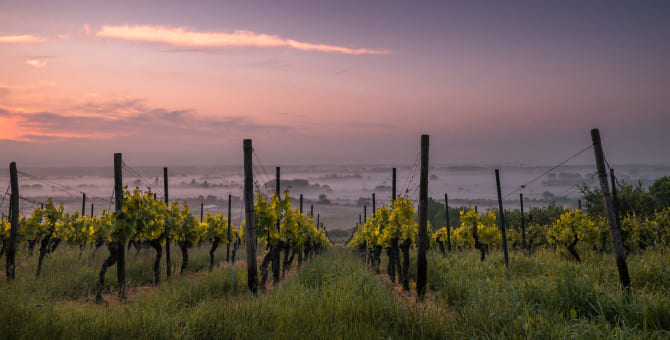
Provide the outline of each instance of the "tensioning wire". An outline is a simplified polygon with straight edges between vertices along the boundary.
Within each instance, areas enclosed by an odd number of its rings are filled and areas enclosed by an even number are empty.
[[[537,176],[529,181],[513,191],[503,196],[505,198],[524,189],[529,185],[533,183],[546,175],[556,169],[562,166],[569,161],[573,159],[590,149],[594,145],[590,144],[589,145],[565,160],[550,168],[538,176]]]
[[[420,152],[418,152],[414,163],[406,179],[405,184],[401,187],[401,191],[400,192],[404,191],[406,196],[407,195],[410,189],[410,185],[413,183],[415,174],[419,164],[420,154]],[[403,191],[402,188],[406,188]]]
[[[137,171],[128,165],[123,161],[122,160],[122,165],[124,169],[128,170],[130,173],[138,179],[145,185],[147,186],[147,188],[151,190],[154,186],[152,185]],[[165,196],[161,189],[159,187],[155,187],[155,192],[161,194],[161,196]]]
[[[57,189],[60,191],[67,193],[72,196],[79,196],[70,191],[68,187],[65,186],[54,182],[52,182],[43,177],[30,174],[23,171],[21,171],[17,170],[17,173],[22,175],[33,179],[43,183],[49,186],[53,189]],[[83,193],[85,192],[80,192]]]

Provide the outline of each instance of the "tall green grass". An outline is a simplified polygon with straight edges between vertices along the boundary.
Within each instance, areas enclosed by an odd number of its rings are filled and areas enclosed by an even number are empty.
[[[26,287],[35,295],[54,300],[62,299],[66,300],[94,296],[99,273],[103,262],[109,255],[108,249],[104,246],[97,249],[88,246],[82,251],[77,247],[61,246],[56,251],[45,258],[40,278],[35,277],[38,255],[28,256],[26,248],[21,248],[17,257],[16,281],[18,286]],[[155,251],[151,248],[143,248],[139,252],[132,248],[126,251],[126,283],[128,287],[151,285],[153,281],[153,263],[155,259]],[[208,270],[209,264],[209,245],[189,249],[189,263],[183,275],[190,275],[194,273]],[[117,288],[116,273],[116,265],[108,268],[105,281],[104,292],[110,293]],[[172,273],[175,278],[180,276],[179,270],[182,260],[181,253],[173,248],[171,253]],[[215,265],[221,265],[226,262],[225,245],[215,250]],[[161,281],[167,280],[165,260],[165,251],[161,259]],[[5,284],[4,269],[0,275],[0,285]],[[243,251],[237,251],[237,259],[245,258]]]
[[[169,338],[173,337],[194,338],[234,338],[255,339],[268,337],[275,338],[375,338],[379,336],[398,338],[442,337],[449,329],[440,322],[440,316],[412,310],[410,306],[396,300],[388,289],[379,284],[377,276],[366,270],[360,260],[345,250],[335,250],[310,261],[294,276],[285,283],[255,297],[246,292],[245,271],[240,268],[232,276],[232,269],[225,269],[188,278],[180,278],[160,287],[156,291],[139,296],[135,301],[119,305],[101,305],[54,301],[44,302],[29,290],[3,283],[0,292],[11,297],[0,302],[0,338]]]
[[[428,306],[422,306],[395,296],[365,264],[358,255],[343,249],[333,249],[305,263],[299,271],[280,285],[254,296],[246,291],[246,268],[219,268],[211,273],[207,271],[208,257],[206,247],[194,249],[191,256],[194,271],[151,289],[144,290],[127,302],[97,305],[84,299],[106,254],[89,251],[80,257],[77,250],[67,250],[45,262],[45,276],[36,280],[33,272],[26,270],[32,260],[22,259],[18,279],[14,283],[0,282],[0,338],[99,339],[138,338],[160,339],[165,338],[296,339],[451,338],[670,338],[670,307],[668,273],[659,263],[659,257],[669,264],[668,255],[653,253],[629,256],[628,261],[633,283],[630,295],[622,293],[613,260],[609,254],[585,253],[583,263],[579,264],[557,257],[553,250],[541,250],[531,257],[511,253],[509,271],[504,268],[502,255],[495,252],[482,263],[475,252],[453,252],[444,257],[435,251],[428,254]],[[135,256],[131,250],[128,257],[129,279],[135,286],[151,282],[152,256]],[[412,253],[412,280],[415,274],[415,257]],[[108,275],[111,290],[114,286],[114,274]],[[216,258],[221,261],[225,255],[220,251]]]
[[[222,333],[231,338],[289,338],[322,339],[326,338],[347,339],[400,338],[443,337],[449,329],[439,321],[440,316],[415,311],[407,304],[397,301],[389,290],[380,284],[377,276],[366,270],[359,259],[345,250],[334,250],[309,263],[289,282],[271,293],[252,298],[236,299],[232,305],[220,304],[203,304],[200,310],[196,309],[192,317],[192,334],[198,337],[210,338],[220,337]]]
[[[192,308],[202,302],[246,292],[245,272],[241,266],[208,272],[209,260],[208,247],[193,248],[189,255],[189,265],[183,274],[179,274],[178,269],[181,264],[181,255],[172,252],[173,278],[168,282],[163,282],[155,289],[152,284],[153,274],[152,270],[155,253],[152,249],[144,249],[137,253],[133,248],[127,252],[127,284],[130,291],[145,285],[130,302],[118,304],[93,304],[95,287],[102,262],[108,255],[107,248],[80,250],[67,247],[60,248],[46,260],[40,278],[34,278],[35,256],[29,257],[22,253],[19,257],[16,281],[9,283],[3,277],[0,283],[0,339],[23,338],[164,338],[173,337],[178,331]],[[116,265],[107,271],[105,287],[106,293],[113,293],[116,286]],[[225,263],[225,247],[215,252],[215,263]],[[160,270],[165,281],[165,265]]]
[[[510,259],[510,270],[505,270],[502,255],[495,253],[484,262],[480,262],[475,252],[451,253],[445,257],[433,252],[429,258],[429,285],[437,300],[455,313],[453,328],[455,334],[466,338],[499,335],[514,338],[559,338],[572,337],[603,338],[618,337],[659,338],[670,337],[670,301],[668,291],[670,275],[662,273],[658,260],[652,261],[651,254],[629,256],[628,262],[633,282],[629,295],[622,291],[613,258],[607,254],[589,253],[581,264],[557,258],[553,250],[544,250],[532,257],[512,253]]]

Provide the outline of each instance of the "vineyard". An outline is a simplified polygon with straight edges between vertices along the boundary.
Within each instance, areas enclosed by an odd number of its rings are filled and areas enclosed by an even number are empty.
[[[507,240],[513,249],[523,254],[530,255],[540,249],[548,248],[556,251],[557,256],[568,254],[577,263],[582,262],[577,248],[602,253],[611,252],[611,244],[604,216],[590,216],[579,209],[562,208],[554,206],[544,209],[535,209],[535,213],[542,222],[532,221],[523,229],[517,224],[507,228]],[[392,207],[382,206],[374,216],[356,230],[347,244],[349,248],[356,249],[368,258],[369,263],[379,272],[381,248],[385,249],[389,255],[389,263],[388,272],[393,281],[395,269],[391,267],[396,261],[391,254],[395,254],[399,244],[404,244],[403,255],[407,255],[410,247],[416,247],[417,224],[414,219],[415,213],[414,209],[406,198],[397,198]],[[462,252],[471,249],[479,252],[482,262],[491,251],[502,250],[502,239],[497,224],[497,211],[487,210],[481,213],[469,206],[458,210],[460,223],[456,228],[441,227],[433,232],[428,224],[431,237],[430,248],[437,248],[441,254],[446,256],[446,249]],[[647,250],[664,249],[670,246],[670,206],[666,206],[650,215],[643,217],[630,212],[621,219],[621,230],[624,237],[624,246],[628,253],[638,254]],[[670,181],[667,176],[660,181]]]
[[[234,226],[230,213],[202,214],[199,221],[186,203],[168,200],[166,183],[162,201],[150,187],[129,189],[115,180],[115,210],[91,216],[77,212],[69,213],[50,199],[27,216],[17,212],[18,194],[11,198],[9,217],[1,222],[2,255],[7,259],[6,281],[0,285],[0,337],[5,338],[298,338],[568,338],[670,338],[670,269],[670,177],[659,178],[649,189],[618,183],[611,170],[613,204],[601,178],[601,189],[582,188],[584,207],[572,208],[552,205],[524,210],[522,194],[520,209],[503,209],[497,168],[499,208],[479,210],[477,206],[450,207],[447,195],[442,203],[427,198],[427,136],[422,142],[421,177],[417,200],[409,195],[396,195],[395,167],[391,200],[377,207],[374,194],[369,218],[366,209],[345,243],[333,245],[322,225],[303,211],[302,195],[296,208],[290,191],[280,192],[278,167],[275,192],[264,192],[254,183],[250,140],[245,140],[244,219]],[[180,258],[170,259],[170,246],[179,248]],[[109,267],[116,266],[117,277],[106,278]],[[114,166],[122,164],[117,153]]]
[[[45,257],[54,253],[60,244],[82,250],[89,246],[98,248],[107,243],[110,255],[102,265],[96,298],[100,302],[102,298],[102,289],[107,268],[118,261],[120,245],[148,246],[155,249],[154,283],[159,284],[162,251],[168,240],[177,244],[182,256],[180,272],[184,271],[188,264],[190,249],[202,242],[210,246],[210,271],[214,265],[214,253],[220,245],[233,245],[232,260],[235,261],[238,246],[245,241],[244,223],[238,227],[231,225],[223,214],[207,214],[201,223],[192,215],[188,206],[174,202],[169,205],[155,198],[151,190],[141,191],[138,187],[132,191],[123,190],[123,209],[110,213],[106,212],[99,216],[83,216],[78,213],[63,213],[63,206],[56,207],[51,200],[42,208],[38,208],[29,216],[20,216],[17,238],[18,243],[24,246],[31,257],[35,248],[39,248],[36,276],[40,277]],[[292,209],[288,191],[284,193],[285,199],[279,200],[277,196],[268,201],[258,191],[255,208],[258,242],[268,247],[261,270],[263,274],[262,287],[266,284],[268,263],[280,251],[285,251],[284,270],[293,263],[296,254],[301,265],[302,258],[331,246],[323,230],[317,229],[312,220],[302,213]],[[9,221],[2,221],[2,254],[9,239],[11,226]],[[281,220],[280,229],[274,227]]]

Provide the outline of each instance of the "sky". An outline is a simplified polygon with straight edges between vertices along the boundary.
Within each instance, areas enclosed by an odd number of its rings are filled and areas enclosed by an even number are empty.
[[[252,138],[257,155],[267,164],[412,164],[419,150],[421,133],[431,135],[431,164],[556,164],[590,144],[590,128],[599,128],[609,163],[640,163],[667,164],[670,160],[670,19],[670,1],[348,1],[50,1],[0,1],[0,159],[28,166],[111,165],[114,152],[121,152],[129,165],[225,165],[242,163],[242,139]],[[575,160],[583,164],[593,162],[592,154]]]

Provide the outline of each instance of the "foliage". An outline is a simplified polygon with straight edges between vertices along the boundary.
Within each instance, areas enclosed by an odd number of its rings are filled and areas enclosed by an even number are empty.
[[[583,240],[588,244],[594,244],[600,233],[600,229],[594,221],[590,219],[579,210],[568,210],[560,216],[560,218],[554,223],[550,227],[547,232],[547,236],[549,244],[564,244],[573,242],[575,240]]]
[[[81,246],[94,242],[95,231],[88,219],[83,216],[80,216],[78,212],[72,214],[64,213],[62,219],[55,224],[55,234],[57,238],[74,245]]]
[[[448,233],[447,228],[446,226],[439,229],[433,233],[432,238],[434,242],[438,242],[441,243],[446,244],[448,237]]]
[[[624,182],[617,186],[617,193],[618,203],[616,207],[621,215],[630,214],[634,214],[643,217],[653,216],[655,212],[663,210],[670,206],[670,177],[666,176],[658,179],[646,190],[640,181],[635,185]],[[580,190],[584,195],[584,209],[588,215],[595,216],[604,216],[604,209],[601,192],[599,188],[590,188],[584,185]]]
[[[446,226],[445,205],[436,200],[429,198],[428,203],[428,221],[431,225],[436,226]],[[449,224],[453,229],[461,224],[460,217],[460,209],[455,207],[449,207]]]
[[[454,230],[455,242],[456,246],[466,246],[473,247],[478,246],[475,241],[477,240],[484,245],[497,246],[501,245],[501,237],[496,222],[496,213],[487,209],[485,213],[479,213],[470,207],[466,210],[461,210],[460,214],[461,226]]]
[[[136,188],[131,192],[124,188],[124,202],[121,210],[96,216],[82,216],[77,213],[63,213],[63,206],[56,207],[50,198],[44,209],[37,207],[29,217],[21,216],[19,224],[18,242],[36,242],[48,237],[63,241],[69,244],[82,247],[88,244],[106,241],[124,243],[130,241],[140,242],[157,241],[163,246],[168,235],[173,240],[194,246],[201,239],[211,241],[218,236],[221,242],[227,243],[227,219],[221,214],[214,215],[208,214],[207,219],[202,224],[192,215],[188,206],[174,202],[168,207],[164,202],[154,199],[154,195],[150,190],[144,191]],[[3,221],[0,230],[0,237],[4,240],[9,237],[9,221]],[[234,238],[239,238],[239,231],[234,227],[230,234]]]
[[[268,200],[258,191],[256,194],[256,199],[254,203],[254,219],[257,238],[272,246],[285,242],[289,247],[295,251],[303,251],[308,243],[311,247],[321,248],[326,248],[332,245],[326,236],[325,231],[317,228],[312,219],[307,217],[304,213],[300,213],[298,209],[293,210],[291,204],[290,192],[286,190],[281,200],[275,195]],[[279,228],[277,228],[277,222],[279,222]]]
[[[170,235],[170,239],[181,243],[189,247],[198,243],[202,230],[198,221],[190,212],[190,208],[186,204],[181,208],[176,201],[175,203],[171,204],[166,222]]]
[[[201,240],[211,242],[217,241],[226,244],[229,242],[227,235],[228,221],[226,217],[222,214],[212,215],[209,211],[205,216],[204,221],[200,225]]]
[[[378,246],[390,247],[392,239],[404,240],[408,239],[415,244],[418,231],[418,226],[414,219],[415,211],[410,200],[405,197],[399,197],[393,202],[391,207],[384,205],[377,210],[374,216],[358,227],[347,246],[351,248],[358,248],[364,246],[371,248]]]
[[[663,210],[670,207],[670,176],[665,176],[656,180],[649,188],[649,194],[654,198],[655,204],[657,210]]]
[[[270,245],[275,245],[279,242],[280,238],[279,230],[276,228],[276,224],[279,219],[281,214],[279,198],[275,195],[269,201],[264,198],[259,191],[257,191],[254,209],[254,221],[256,229],[256,234],[258,238],[265,239]]]

